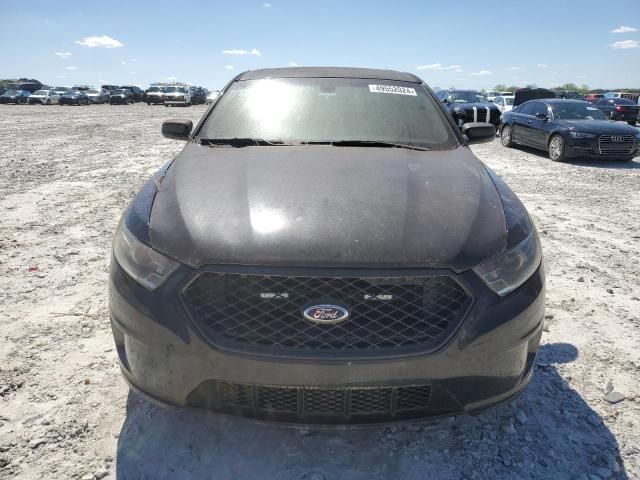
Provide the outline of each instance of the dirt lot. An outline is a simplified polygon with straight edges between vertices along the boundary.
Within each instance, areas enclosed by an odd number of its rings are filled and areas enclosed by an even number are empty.
[[[247,421],[191,412],[163,410],[129,393],[120,376],[108,325],[106,283],[111,237],[120,213],[147,177],[181,149],[181,144],[161,138],[160,122],[169,115],[198,119],[205,108],[169,109],[138,104],[133,106],[50,107],[0,106],[0,362],[0,479],[178,479],[182,478],[319,480],[356,479],[565,478],[569,479],[640,478],[640,164],[580,162],[559,165],[530,150],[504,149],[498,141],[473,148],[478,156],[507,180],[532,213],[543,241],[548,275],[547,324],[533,382],[519,400],[476,417],[461,417],[431,423],[325,431],[257,425]]]

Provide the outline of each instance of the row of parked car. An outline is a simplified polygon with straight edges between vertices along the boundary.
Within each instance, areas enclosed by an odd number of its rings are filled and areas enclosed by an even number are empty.
[[[33,92],[17,88],[1,89],[0,94],[0,103],[9,104],[34,104],[49,105],[53,104],[66,105],[83,105],[107,103],[112,104],[127,104],[139,102],[145,102],[149,104],[179,105],[188,106],[194,104],[202,104],[208,101],[208,91],[202,87],[179,85],[153,86],[144,91],[136,86],[103,85],[98,89],[82,85],[71,87],[49,87],[45,86]],[[209,99],[215,98],[216,92],[215,96],[209,95]]]
[[[459,127],[468,122],[486,122],[491,123],[498,128],[502,114],[511,111],[516,105],[516,95],[511,92],[488,92],[486,96],[482,92],[471,90],[440,90],[435,93],[451,114]],[[634,125],[639,122],[640,110],[640,105],[630,98],[623,98],[620,93],[613,92],[606,94],[589,94],[585,96],[571,96],[566,93],[543,89],[533,89],[545,98],[553,98],[567,100],[581,101],[601,111],[607,119],[626,122],[630,125]],[[520,89],[526,91],[531,89]],[[634,94],[624,94],[632,96]]]
[[[473,128],[490,124],[495,127],[505,148],[521,145],[545,151],[553,161],[563,161],[577,157],[586,157],[610,160],[630,161],[640,155],[640,129],[634,127],[639,120],[640,106],[631,99],[607,94],[579,99],[557,96],[555,91],[540,88],[532,89],[518,89],[512,96],[504,92],[488,92],[495,95],[489,97],[478,91],[466,90],[440,90],[435,93],[461,130],[463,134]],[[500,99],[510,100],[508,104],[501,104]],[[612,119],[627,122],[628,126]]]

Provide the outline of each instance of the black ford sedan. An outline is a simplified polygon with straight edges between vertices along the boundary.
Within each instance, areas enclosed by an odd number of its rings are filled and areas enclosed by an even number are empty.
[[[640,132],[633,127],[610,120],[597,108],[587,101],[554,99],[541,99],[523,103],[503,115],[500,131],[501,141],[504,146],[509,147],[519,144],[547,151],[553,161],[564,161],[572,157],[592,157],[602,159],[630,161],[640,154]]]
[[[495,127],[485,123],[467,123],[461,132],[431,90],[415,75],[383,70],[336,68],[262,69],[241,74],[231,81],[194,129],[190,120],[165,121],[162,128],[165,137],[186,141],[185,149],[147,182],[123,214],[114,238],[109,299],[113,333],[123,375],[134,389],[163,404],[191,407],[273,421],[328,424],[367,423],[479,411],[518,395],[530,381],[544,317],[545,277],[538,235],[522,203],[499,177],[476,158],[467,144],[494,139]]]

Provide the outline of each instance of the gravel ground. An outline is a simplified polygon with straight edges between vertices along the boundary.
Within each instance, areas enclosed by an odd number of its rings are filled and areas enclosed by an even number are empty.
[[[181,144],[161,138],[160,122],[169,115],[199,119],[205,108],[169,109],[138,104],[131,106],[50,107],[8,106],[0,107],[0,210],[0,415],[0,479],[176,479],[180,478],[320,480],[355,479],[566,478],[571,479],[640,478],[640,269],[640,163],[574,162],[560,165],[531,150],[503,148],[498,141],[473,148],[477,155],[504,177],[528,207],[540,232],[547,264],[547,322],[532,384],[518,400],[478,416],[393,426],[324,430],[259,425],[245,420],[159,408],[128,392],[119,372],[108,324],[106,286],[110,241],[120,213],[146,178],[181,149]]]

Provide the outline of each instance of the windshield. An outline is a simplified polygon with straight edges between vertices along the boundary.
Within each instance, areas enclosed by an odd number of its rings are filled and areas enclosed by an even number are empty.
[[[184,87],[178,87],[172,86],[174,87],[167,87],[166,90],[167,93],[176,92],[184,93],[186,92],[186,88]]]
[[[48,95],[48,91],[44,90],[38,90],[32,95]]]
[[[5,92],[4,95],[15,95],[19,93],[17,90],[9,90]]]
[[[68,95],[80,95],[81,93],[81,92],[77,90],[72,90],[74,91],[69,91],[65,93]]]
[[[475,92],[451,92],[451,101],[454,103],[490,103],[488,99],[483,95],[479,93]]]
[[[90,94],[100,94],[100,91],[92,89],[93,90],[88,90],[87,93]]]
[[[151,87],[146,91],[151,92],[160,92],[163,90],[159,87]]]
[[[504,99],[507,105],[513,105],[514,103],[514,98],[510,98],[504,97]]]
[[[606,119],[605,115],[598,109],[587,102],[583,103],[552,104],[551,108],[555,119],[564,120],[580,120],[584,119],[591,120],[602,120]]]
[[[235,82],[217,103],[215,108],[203,127],[201,137],[218,139],[253,138],[291,143],[317,142],[324,143],[345,141],[380,142],[403,144],[428,148],[452,148],[457,145],[456,139],[441,111],[426,90],[417,83],[392,81],[346,78],[291,78],[287,79],[265,79]]]

